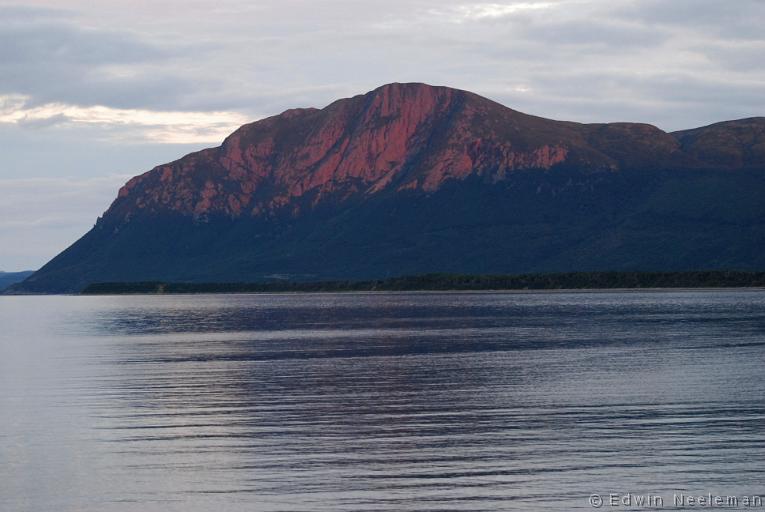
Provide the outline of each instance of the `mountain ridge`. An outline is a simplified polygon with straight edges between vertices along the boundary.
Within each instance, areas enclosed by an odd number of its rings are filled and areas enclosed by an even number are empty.
[[[749,118],[669,133],[643,123],[580,123],[552,120],[524,114],[467,91],[415,83],[391,83],[362,95],[335,101],[323,109],[294,109],[239,127],[217,147],[196,152],[132,178],[90,232],[15,289],[31,291],[73,291],[99,280],[252,280],[282,273],[314,279],[342,277],[365,278],[438,271],[504,272],[594,270],[692,270],[722,268],[760,269],[762,257],[756,256],[764,214],[751,193],[760,191],[765,167],[765,118]],[[695,240],[674,243],[665,228],[687,229],[705,225]],[[755,233],[755,246],[739,240],[729,231],[731,219]],[[652,244],[671,248],[664,265]],[[323,266],[311,260],[316,253],[329,257]],[[464,238],[478,237],[482,236],[466,248]],[[635,224],[640,234],[623,234]],[[441,259],[448,253],[460,265]],[[695,251],[708,251],[708,258],[699,258]],[[734,249],[718,246],[724,240]],[[718,233],[718,243],[708,236]]]
[[[333,102],[323,109],[289,109],[281,114],[243,125],[225,139],[221,146],[196,152],[131,179],[120,191],[117,198],[130,202],[130,208],[174,209],[197,216],[216,212],[235,217],[244,213],[257,214],[287,205],[291,199],[312,193],[320,196],[344,187],[346,193],[377,192],[397,181],[399,190],[410,188],[433,192],[449,179],[463,179],[473,173],[489,175],[489,179],[501,180],[506,172],[530,168],[545,169],[564,164],[587,167],[593,170],[616,170],[628,168],[714,167],[714,163],[684,154],[678,137],[645,123],[578,123],[555,121],[518,112],[467,91],[416,84],[388,84],[368,93]],[[222,184],[210,178],[202,184],[183,180],[189,169],[207,166],[228,179]],[[421,156],[421,147],[438,146],[435,155]],[[273,189],[271,197],[258,197],[257,189]],[[301,153],[289,152],[297,138]],[[501,133],[511,132],[512,141],[502,140]],[[451,115],[450,126],[437,126]],[[765,162],[765,149],[757,162]],[[760,124],[765,127],[765,118],[759,118]]]
[[[0,292],[1,292],[12,285],[22,281],[34,273],[34,271],[24,271],[10,272],[0,271]]]

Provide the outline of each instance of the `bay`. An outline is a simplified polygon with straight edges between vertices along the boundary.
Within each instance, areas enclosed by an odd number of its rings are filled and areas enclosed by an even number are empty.
[[[671,501],[673,494],[765,495],[765,292],[757,290],[465,293],[380,293],[65,297],[61,296],[0,297],[0,511],[119,511],[592,510],[590,495],[659,495]]]

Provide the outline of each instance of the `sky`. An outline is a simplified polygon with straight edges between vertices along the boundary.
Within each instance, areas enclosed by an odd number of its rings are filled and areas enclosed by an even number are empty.
[[[463,0],[30,0],[19,2],[0,0],[0,270],[36,269],[84,234],[113,200],[119,187],[130,177],[201,148],[215,146],[239,125],[295,107],[323,107],[335,99],[361,94],[389,82],[422,82],[470,90],[520,111],[551,118],[585,122],[636,121],[650,123],[668,131],[765,114],[765,0],[497,0],[488,2]]]

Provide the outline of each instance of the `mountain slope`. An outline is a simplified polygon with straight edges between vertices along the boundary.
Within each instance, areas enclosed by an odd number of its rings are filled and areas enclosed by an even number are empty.
[[[705,127],[675,132],[672,134],[679,142],[683,151],[692,157],[713,166],[729,168],[757,168],[762,169],[765,161],[765,121],[760,117],[718,123]]]
[[[420,84],[389,84],[366,94],[335,102],[323,109],[295,109],[239,128],[218,147],[194,153],[129,180],[95,228],[15,289],[44,292],[76,291],[93,282],[150,280],[179,281],[249,281],[281,277],[296,279],[366,278],[425,272],[516,272],[590,270],[685,270],[723,268],[762,269],[765,227],[765,153],[762,149],[765,118],[754,118],[669,134],[649,125],[632,123],[584,124],[549,120],[520,113],[469,92]]]
[[[0,271],[0,292],[14,284],[22,281],[31,275],[34,271],[7,272]]]

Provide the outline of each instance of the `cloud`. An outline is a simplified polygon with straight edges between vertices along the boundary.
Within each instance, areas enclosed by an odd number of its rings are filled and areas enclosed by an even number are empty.
[[[102,106],[93,106],[85,107],[56,103],[32,106],[28,105],[29,98],[17,95],[0,96],[0,123],[16,124],[24,127],[41,128],[59,125],[95,125],[103,128],[102,136],[107,138],[115,135],[115,127],[123,128],[116,133],[116,137],[124,143],[131,133],[134,141],[143,139],[157,143],[220,143],[227,135],[251,119],[235,112],[187,112],[134,109],[121,109]]]
[[[734,2],[723,2],[716,0],[645,0],[633,1],[614,8],[612,15],[653,26],[667,26],[684,32],[695,31],[704,34],[709,40],[723,36],[726,40],[737,39],[763,39],[762,22],[765,11],[765,3],[760,0],[738,0]]]
[[[580,20],[544,21],[533,21],[524,25],[522,30],[526,40],[543,42],[549,46],[556,46],[579,52],[592,52],[596,46],[599,54],[607,53],[624,55],[636,49],[646,49],[660,47],[672,36],[668,30],[624,21],[608,19],[592,19],[584,25]]]
[[[18,22],[34,20],[42,20],[52,18],[60,18],[68,16],[73,12],[64,9],[48,7],[35,7],[24,5],[0,5],[0,19],[4,19],[6,23],[11,22]]]
[[[728,41],[715,44],[709,44],[705,42],[701,42],[689,48],[696,54],[703,57],[720,69],[740,73],[748,74],[750,71],[762,68],[763,56],[765,53],[765,39],[758,41]]]
[[[32,116],[24,115],[13,122],[25,128],[40,129],[58,125],[72,123],[74,120],[65,114],[61,113],[55,113],[57,114],[52,114],[45,117],[39,116]],[[1,117],[0,122],[3,122]]]
[[[452,16],[452,21],[458,22],[502,18],[526,11],[548,9],[556,6],[556,3],[550,2],[511,2],[509,3],[482,3],[456,6],[451,10]]]
[[[129,179],[130,175],[110,175],[96,178],[48,178],[0,179],[0,190],[4,191],[0,199],[0,245],[3,249],[0,255],[0,268],[7,271],[37,268],[85,233],[94,223],[98,214],[106,209],[119,187]]]
[[[199,74],[198,63],[210,58],[208,54],[220,45],[212,41],[199,42],[194,39],[132,29],[117,30],[113,26],[120,25],[119,20],[104,23],[101,19],[87,19],[88,10],[79,11],[17,6],[0,6],[0,94],[22,94],[30,104],[62,103],[80,106],[102,105],[122,109],[152,109],[193,111],[216,110],[206,106],[199,96],[209,91],[221,91],[221,80],[213,75]]]
[[[23,8],[21,18],[0,21],[0,91],[27,96],[28,105],[66,104],[85,107],[104,106],[112,109],[193,112],[238,112],[250,120],[296,106],[322,106],[337,98],[362,92],[392,81],[419,81],[456,86],[489,95],[511,84],[525,88],[523,102],[509,106],[520,109],[535,106],[533,114],[556,116],[559,110],[543,103],[549,96],[544,82],[550,76],[563,82],[572,71],[585,78],[564,109],[578,120],[592,119],[593,113],[577,106],[581,98],[623,103],[624,110],[603,109],[599,120],[624,119],[634,103],[649,109],[645,94],[658,94],[651,106],[673,101],[672,91],[661,92],[640,79],[634,85],[647,84],[644,90],[611,86],[625,77],[691,76],[720,90],[719,98],[736,94],[742,83],[764,83],[762,66],[756,66],[762,30],[751,30],[764,15],[765,2],[744,0],[735,4],[705,0],[629,0],[614,2],[607,0],[384,0],[325,0],[318,10],[312,1],[300,0],[248,2],[244,0],[151,2],[118,0],[94,7],[83,0],[67,1],[68,11],[56,15],[54,0],[33,0],[43,11],[35,18],[33,9]],[[664,128],[688,127],[710,116],[688,109]],[[646,109],[637,121],[660,118],[660,111]],[[725,112],[724,99],[719,99],[707,111]],[[736,52],[735,40],[748,47]],[[725,86],[723,76],[735,71]],[[748,104],[754,111],[762,101]],[[122,30],[113,30],[117,20]]]

